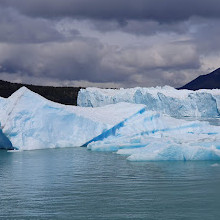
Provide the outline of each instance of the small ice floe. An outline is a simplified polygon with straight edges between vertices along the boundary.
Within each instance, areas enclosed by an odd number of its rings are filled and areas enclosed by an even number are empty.
[[[17,153],[23,151],[18,149],[14,149],[12,150],[7,150],[7,152],[12,153]]]
[[[220,164],[218,163],[213,164],[210,166],[215,167],[216,167],[220,166]]]

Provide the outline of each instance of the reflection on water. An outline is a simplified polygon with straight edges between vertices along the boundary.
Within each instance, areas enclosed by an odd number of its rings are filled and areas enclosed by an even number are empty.
[[[220,219],[220,212],[219,208],[220,200],[220,169],[219,162],[156,162],[134,163],[127,161],[121,156],[110,153],[91,152],[83,148],[65,148],[67,149],[44,150],[13,153],[8,153],[4,151],[0,151],[0,194],[1,198],[0,203],[0,218],[10,219],[200,219]]]

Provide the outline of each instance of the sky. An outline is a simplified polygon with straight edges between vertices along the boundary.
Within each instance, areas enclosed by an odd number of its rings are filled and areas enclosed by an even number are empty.
[[[133,87],[140,86],[145,87],[169,85],[175,87],[180,87],[202,74],[206,74],[220,67],[220,0],[110,0],[0,0],[0,79],[15,82],[42,85],[67,86],[93,86],[113,88],[122,87]]]

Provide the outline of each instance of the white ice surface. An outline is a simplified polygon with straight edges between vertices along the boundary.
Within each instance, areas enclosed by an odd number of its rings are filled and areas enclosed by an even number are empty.
[[[191,91],[192,90],[177,90],[168,86],[163,87],[147,88],[139,88],[141,87],[126,89],[107,89],[91,88],[81,89],[78,95],[77,103],[79,106],[90,107],[95,107],[122,102],[127,102],[139,104],[145,104],[147,109],[170,115],[176,117],[219,117],[220,107],[220,89]]]
[[[207,122],[197,121],[189,121],[172,118],[172,117],[153,112],[146,111],[142,114],[140,114],[126,121],[123,126],[116,132],[115,136],[111,136],[101,141],[92,142],[88,145],[88,149],[95,151],[108,151],[117,152],[117,154],[123,154],[128,156],[128,160],[135,161],[162,160],[220,160],[220,127],[211,125]]]
[[[112,105],[96,108],[86,108],[74,106],[66,106],[52,102],[29,90],[24,87],[20,89],[7,99],[0,98],[0,117],[1,129],[11,142],[14,147],[20,150],[26,150],[50,148],[61,147],[80,146],[109,129],[128,118],[139,111],[145,106],[141,105],[135,105],[128,103],[120,103],[116,105]]]

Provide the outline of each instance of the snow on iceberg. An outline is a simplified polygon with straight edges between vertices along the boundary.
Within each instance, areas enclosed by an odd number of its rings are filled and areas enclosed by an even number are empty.
[[[160,160],[220,160],[220,127],[211,125],[207,122],[203,121],[188,121],[174,118],[154,112],[145,111],[144,113],[131,118],[124,123],[124,126],[119,129],[114,136],[110,136],[103,140],[92,142],[88,145],[88,149],[95,151],[112,151],[121,154],[128,155],[128,160],[135,161]]]
[[[0,97],[0,119],[1,129],[5,137],[5,138],[2,138],[0,133],[0,146],[3,145],[7,149],[13,147],[20,150],[26,150],[50,148],[61,147],[80,146],[92,139],[98,136],[104,132],[119,124],[118,128],[120,127],[120,123],[143,109],[145,105],[135,105],[128,103],[120,103],[116,105],[112,105],[96,108],[86,108],[75,106],[67,106],[52,102],[31,91],[24,87],[23,87],[6,99]],[[6,136],[9,141],[7,143],[2,141],[6,141]]]
[[[107,89],[91,88],[81,89],[78,95],[77,104],[84,107],[95,107],[122,102],[126,102],[146,105],[147,110],[151,110],[160,112],[175,117],[220,117],[220,89],[192,91],[188,90],[177,90],[168,86],[164,87],[148,88],[139,88],[141,87],[126,89]]]

